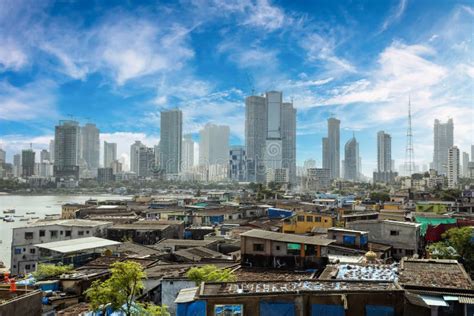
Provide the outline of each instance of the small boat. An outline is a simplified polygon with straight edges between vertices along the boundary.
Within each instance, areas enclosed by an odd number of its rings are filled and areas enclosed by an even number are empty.
[[[13,215],[13,217],[24,217],[24,215]]]
[[[26,212],[27,215],[35,214],[35,212],[33,211],[31,212]]]
[[[22,218],[18,221],[28,221],[31,219],[27,218]]]
[[[9,210],[4,210],[3,213],[6,214],[14,214],[15,213],[15,209],[7,209]]]
[[[8,222],[14,222],[15,221],[13,217],[5,217],[3,220],[3,221]]]
[[[31,217],[31,219],[39,219],[41,217]]]

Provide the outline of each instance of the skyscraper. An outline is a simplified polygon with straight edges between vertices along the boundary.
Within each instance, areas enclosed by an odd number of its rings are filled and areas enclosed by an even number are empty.
[[[115,143],[110,143],[106,141],[104,141],[104,149],[103,164],[104,168],[110,168],[113,161],[117,160],[117,144]]]
[[[67,177],[73,177],[77,179],[79,176],[80,141],[80,128],[78,122],[70,120],[59,121],[59,125],[55,126],[55,138],[54,143],[55,147],[54,154],[54,176],[58,178]]]
[[[453,145],[453,131],[454,127],[452,118],[448,120],[447,123],[441,123],[437,118],[434,123],[434,147],[433,164],[433,168],[438,171],[439,174],[446,174],[447,170],[448,158],[448,151]]]
[[[95,124],[88,123],[83,127],[81,129],[81,157],[85,162],[87,166],[88,170],[96,172],[99,167],[100,161],[100,132]]]
[[[327,149],[327,166],[323,166],[323,168],[328,168],[330,171],[330,178],[335,179],[340,177],[340,121],[335,118],[328,118],[328,126]],[[323,146],[324,149],[324,143]]]
[[[246,141],[247,171],[248,181],[264,182],[275,181],[296,183],[296,111],[293,107],[292,103],[286,103],[282,102],[282,92],[276,91],[269,91],[263,96],[250,96],[246,98]]]
[[[182,167],[183,171],[190,171],[194,164],[194,142],[191,134],[187,134],[183,136],[182,151]]]
[[[447,175],[448,179],[448,187],[451,188],[457,188],[460,174],[460,152],[457,146],[453,146],[448,149]]]
[[[161,113],[160,140],[160,167],[169,175],[177,175],[180,171],[182,156],[182,112],[176,108],[175,110],[163,111]]]
[[[131,145],[130,154],[130,171],[131,171],[138,175],[139,169],[139,156],[140,148],[147,147],[139,141],[137,140],[135,143]]]
[[[463,152],[462,155],[462,177],[466,177],[467,179],[470,175],[469,168],[469,155],[467,152]]]
[[[282,150],[283,168],[287,168],[289,171],[289,182],[296,185],[296,109],[294,108],[292,103],[282,103],[281,133],[282,141]]]
[[[15,154],[13,157],[13,173],[15,177],[20,177],[22,172],[21,167],[21,154]]]
[[[54,140],[50,140],[49,146],[50,160],[51,163],[54,163],[55,157],[54,158],[55,150],[55,145]]]
[[[0,148],[0,164],[5,163],[6,161],[6,151],[4,151],[4,150]]]
[[[29,177],[33,175],[34,175],[35,163],[35,152],[31,149],[22,150],[21,160],[22,162],[22,176],[25,177]]]
[[[322,140],[322,165],[324,169],[328,169],[329,171],[329,154],[328,139],[327,137],[323,137]]]
[[[231,146],[229,153],[229,166],[228,170],[229,174],[229,178],[234,181],[246,181],[246,155],[244,146]]]
[[[217,125],[209,123],[204,126],[204,128],[200,131],[199,154],[199,164],[203,166],[216,165],[222,165],[227,164],[228,160],[229,150],[229,138],[230,130],[228,126],[222,125]]]
[[[145,146],[141,146],[138,150],[138,169],[137,173],[138,177],[144,178],[152,176],[155,164],[155,159],[154,152],[153,148],[149,148]]]
[[[374,183],[379,182],[385,183],[389,183],[393,182],[398,174],[393,171],[394,167],[392,158],[391,153],[391,136],[383,131],[379,131],[377,134],[377,171],[373,175],[373,179]]]
[[[353,181],[357,181],[359,177],[359,145],[355,137],[355,136],[346,142],[345,147],[344,170],[344,178]]]
[[[40,155],[40,162],[43,163],[47,161],[48,162],[50,162],[51,161],[50,152],[49,153],[46,149],[42,149],[44,150],[41,150]]]
[[[391,145],[391,136],[383,131],[379,131],[377,134],[377,172],[387,172],[392,171]]]
[[[247,159],[247,175],[248,181],[261,183],[265,182],[265,174],[264,159],[265,143],[267,135],[267,120],[266,99],[262,96],[248,96],[245,101],[246,108],[245,121],[245,144]]]

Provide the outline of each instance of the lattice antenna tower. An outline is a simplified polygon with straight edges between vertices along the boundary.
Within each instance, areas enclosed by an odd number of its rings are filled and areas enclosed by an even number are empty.
[[[406,137],[406,142],[405,163],[405,172],[410,176],[413,174],[414,170],[414,156],[413,139],[412,126],[411,105],[411,99],[409,95],[408,110],[408,124]]]

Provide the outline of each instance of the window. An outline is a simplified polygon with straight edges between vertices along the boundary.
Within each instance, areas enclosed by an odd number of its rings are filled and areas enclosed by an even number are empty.
[[[22,253],[22,249],[20,248],[15,248],[15,254],[21,254]]]
[[[84,235],[84,231],[78,231],[78,236],[83,236]]]
[[[33,232],[25,232],[25,239],[30,240],[28,239],[33,239]]]
[[[306,221],[309,222],[313,222],[313,216],[306,216]]]
[[[35,249],[33,248],[31,249],[30,250],[30,254],[35,254]]]
[[[414,251],[410,249],[406,249],[408,250],[405,250],[405,255],[410,257],[413,256],[414,252]]]
[[[301,244],[297,244],[289,243],[287,245],[287,254],[289,255],[293,255],[297,256],[300,255],[301,249]]]
[[[231,315],[236,316],[243,316],[243,305],[239,304],[237,305],[215,305],[214,308],[214,315],[217,316]]]
[[[28,270],[32,269],[31,268],[29,264],[27,265],[25,265],[25,269]]]
[[[66,231],[65,232],[65,236],[67,237],[71,237],[71,232],[72,231],[68,230]]]
[[[39,233],[39,237],[44,237],[45,235],[45,230],[40,230]]]
[[[280,250],[280,246],[276,246],[276,250]]]
[[[315,221],[317,222],[321,222],[321,217],[315,217]]]
[[[253,244],[253,250],[256,251],[264,251],[264,244]]]
[[[299,216],[301,215],[297,216],[297,221],[300,222],[304,222],[305,218],[305,216]]]
[[[89,230],[88,231],[87,229],[86,234],[89,234]]]
[[[51,238],[57,238],[58,236],[58,231],[54,230],[51,230],[50,233]]]
[[[63,235],[64,232],[62,231],[60,231],[60,235]]]
[[[393,230],[391,230],[390,233],[391,236],[399,236],[399,231]]]

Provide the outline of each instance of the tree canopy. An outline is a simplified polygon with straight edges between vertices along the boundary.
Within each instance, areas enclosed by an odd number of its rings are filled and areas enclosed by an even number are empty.
[[[125,261],[123,262],[117,262],[111,265],[111,274],[110,278],[103,282],[99,280],[94,281],[89,289],[86,290],[86,296],[90,303],[90,305],[94,311],[102,310],[109,306],[115,311],[122,311],[126,316],[137,315],[145,315],[168,316],[169,314],[165,307],[158,306],[151,304],[134,303],[136,298],[144,287],[143,280],[147,277],[140,264],[132,261]]]
[[[236,281],[237,279],[234,273],[229,269],[221,269],[213,265],[204,265],[206,266],[190,268],[187,273],[187,277],[192,280],[198,285],[202,282],[229,282]]]
[[[39,264],[36,271],[32,273],[33,277],[37,280],[44,280],[50,278],[55,277],[73,270],[73,266],[71,265],[65,265],[45,264]]]

